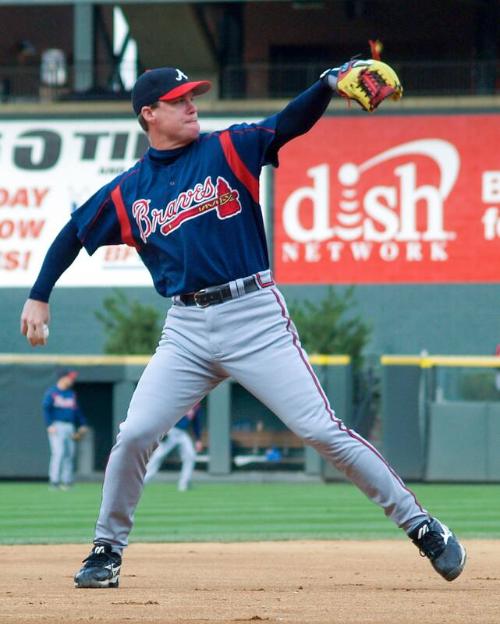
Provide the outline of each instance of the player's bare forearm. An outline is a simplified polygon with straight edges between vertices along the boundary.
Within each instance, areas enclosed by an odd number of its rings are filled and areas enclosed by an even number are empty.
[[[20,331],[27,339],[31,346],[42,346],[46,344],[48,334],[47,330],[50,319],[50,311],[48,303],[31,299],[27,299],[22,310],[20,322]]]

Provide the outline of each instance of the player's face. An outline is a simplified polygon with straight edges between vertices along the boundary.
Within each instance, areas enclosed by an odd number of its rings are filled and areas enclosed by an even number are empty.
[[[172,101],[159,101],[154,109],[147,107],[149,116],[143,114],[149,125],[149,135],[152,146],[161,149],[172,149],[176,147],[181,147],[190,143],[198,138],[200,131],[200,126],[198,120],[198,113],[193,94],[189,93]]]
[[[70,388],[74,385],[74,381],[73,377],[69,376],[64,376],[59,379],[57,384],[61,390],[66,390]]]

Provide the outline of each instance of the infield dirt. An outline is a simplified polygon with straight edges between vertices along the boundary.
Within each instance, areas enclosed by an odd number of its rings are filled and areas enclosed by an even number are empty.
[[[10,624],[103,622],[116,624],[125,622],[174,624],[264,622],[268,624],[369,624],[491,624],[500,622],[500,541],[475,540],[465,541],[469,559],[465,571],[456,581],[449,583],[439,577],[411,543],[399,541],[338,541],[230,543],[132,544],[125,553],[120,589],[85,590],[73,588],[73,575],[90,548],[86,545],[0,546],[0,624]]]

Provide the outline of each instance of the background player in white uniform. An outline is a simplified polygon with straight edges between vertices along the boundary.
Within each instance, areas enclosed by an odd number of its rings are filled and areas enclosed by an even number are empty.
[[[147,471],[144,480],[145,484],[151,481],[158,472],[163,462],[170,453],[176,448],[178,448],[182,465],[178,481],[178,490],[182,492],[186,491],[190,486],[196,461],[196,453],[202,451],[202,443],[200,438],[201,428],[200,416],[201,406],[201,402],[192,407],[188,412],[169,432],[165,438],[161,441],[153,453],[147,465]],[[188,430],[191,428],[196,439],[194,444]]]
[[[465,550],[445,525],[432,518],[376,449],[355,432],[348,429],[335,414],[305,354],[283,298],[271,276],[263,221],[259,202],[259,174],[265,163],[277,166],[279,149],[288,141],[309,130],[325,111],[335,90],[337,78],[359,70],[365,72],[369,62],[355,61],[324,73],[320,79],[278,113],[257,124],[238,124],[220,132],[201,134],[194,97],[209,89],[208,82],[192,82],[177,68],[160,68],[141,75],[132,92],[133,108],[150,141],[151,148],[140,162],[97,192],[77,210],[51,246],[21,316],[21,329],[32,345],[44,344],[43,325],[49,321],[48,297],[57,279],[75,258],[83,245],[90,254],[100,246],[125,242],[135,247],[151,274],[158,293],[173,297],[159,345],[138,383],[106,469],[101,507],[95,531],[94,546],[74,580],[77,587],[118,587],[122,556],[133,522],[134,511],[141,494],[147,463],[162,436],[191,408],[223,380],[231,376],[272,410],[287,426],[356,484],[395,524],[404,530],[431,562],[436,571],[448,581],[460,575],[465,563]],[[377,104],[394,90],[378,91],[379,76],[374,76],[364,84],[378,93]],[[324,140],[341,140],[333,135]]]

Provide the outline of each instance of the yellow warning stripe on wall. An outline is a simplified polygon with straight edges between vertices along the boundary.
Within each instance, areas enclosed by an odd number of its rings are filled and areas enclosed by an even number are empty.
[[[33,354],[0,354],[0,364],[52,364],[64,366],[105,366],[146,365],[152,356],[130,356],[96,355],[63,355],[53,354],[49,355]],[[347,365],[352,361],[349,355],[319,355],[315,354],[310,356],[309,360],[312,365],[334,366]]]
[[[385,355],[381,357],[381,364],[385,366],[418,366],[422,368],[430,368],[439,366],[444,367],[466,367],[500,368],[500,357],[490,356],[444,356],[440,355],[432,356],[414,356],[392,355]]]

